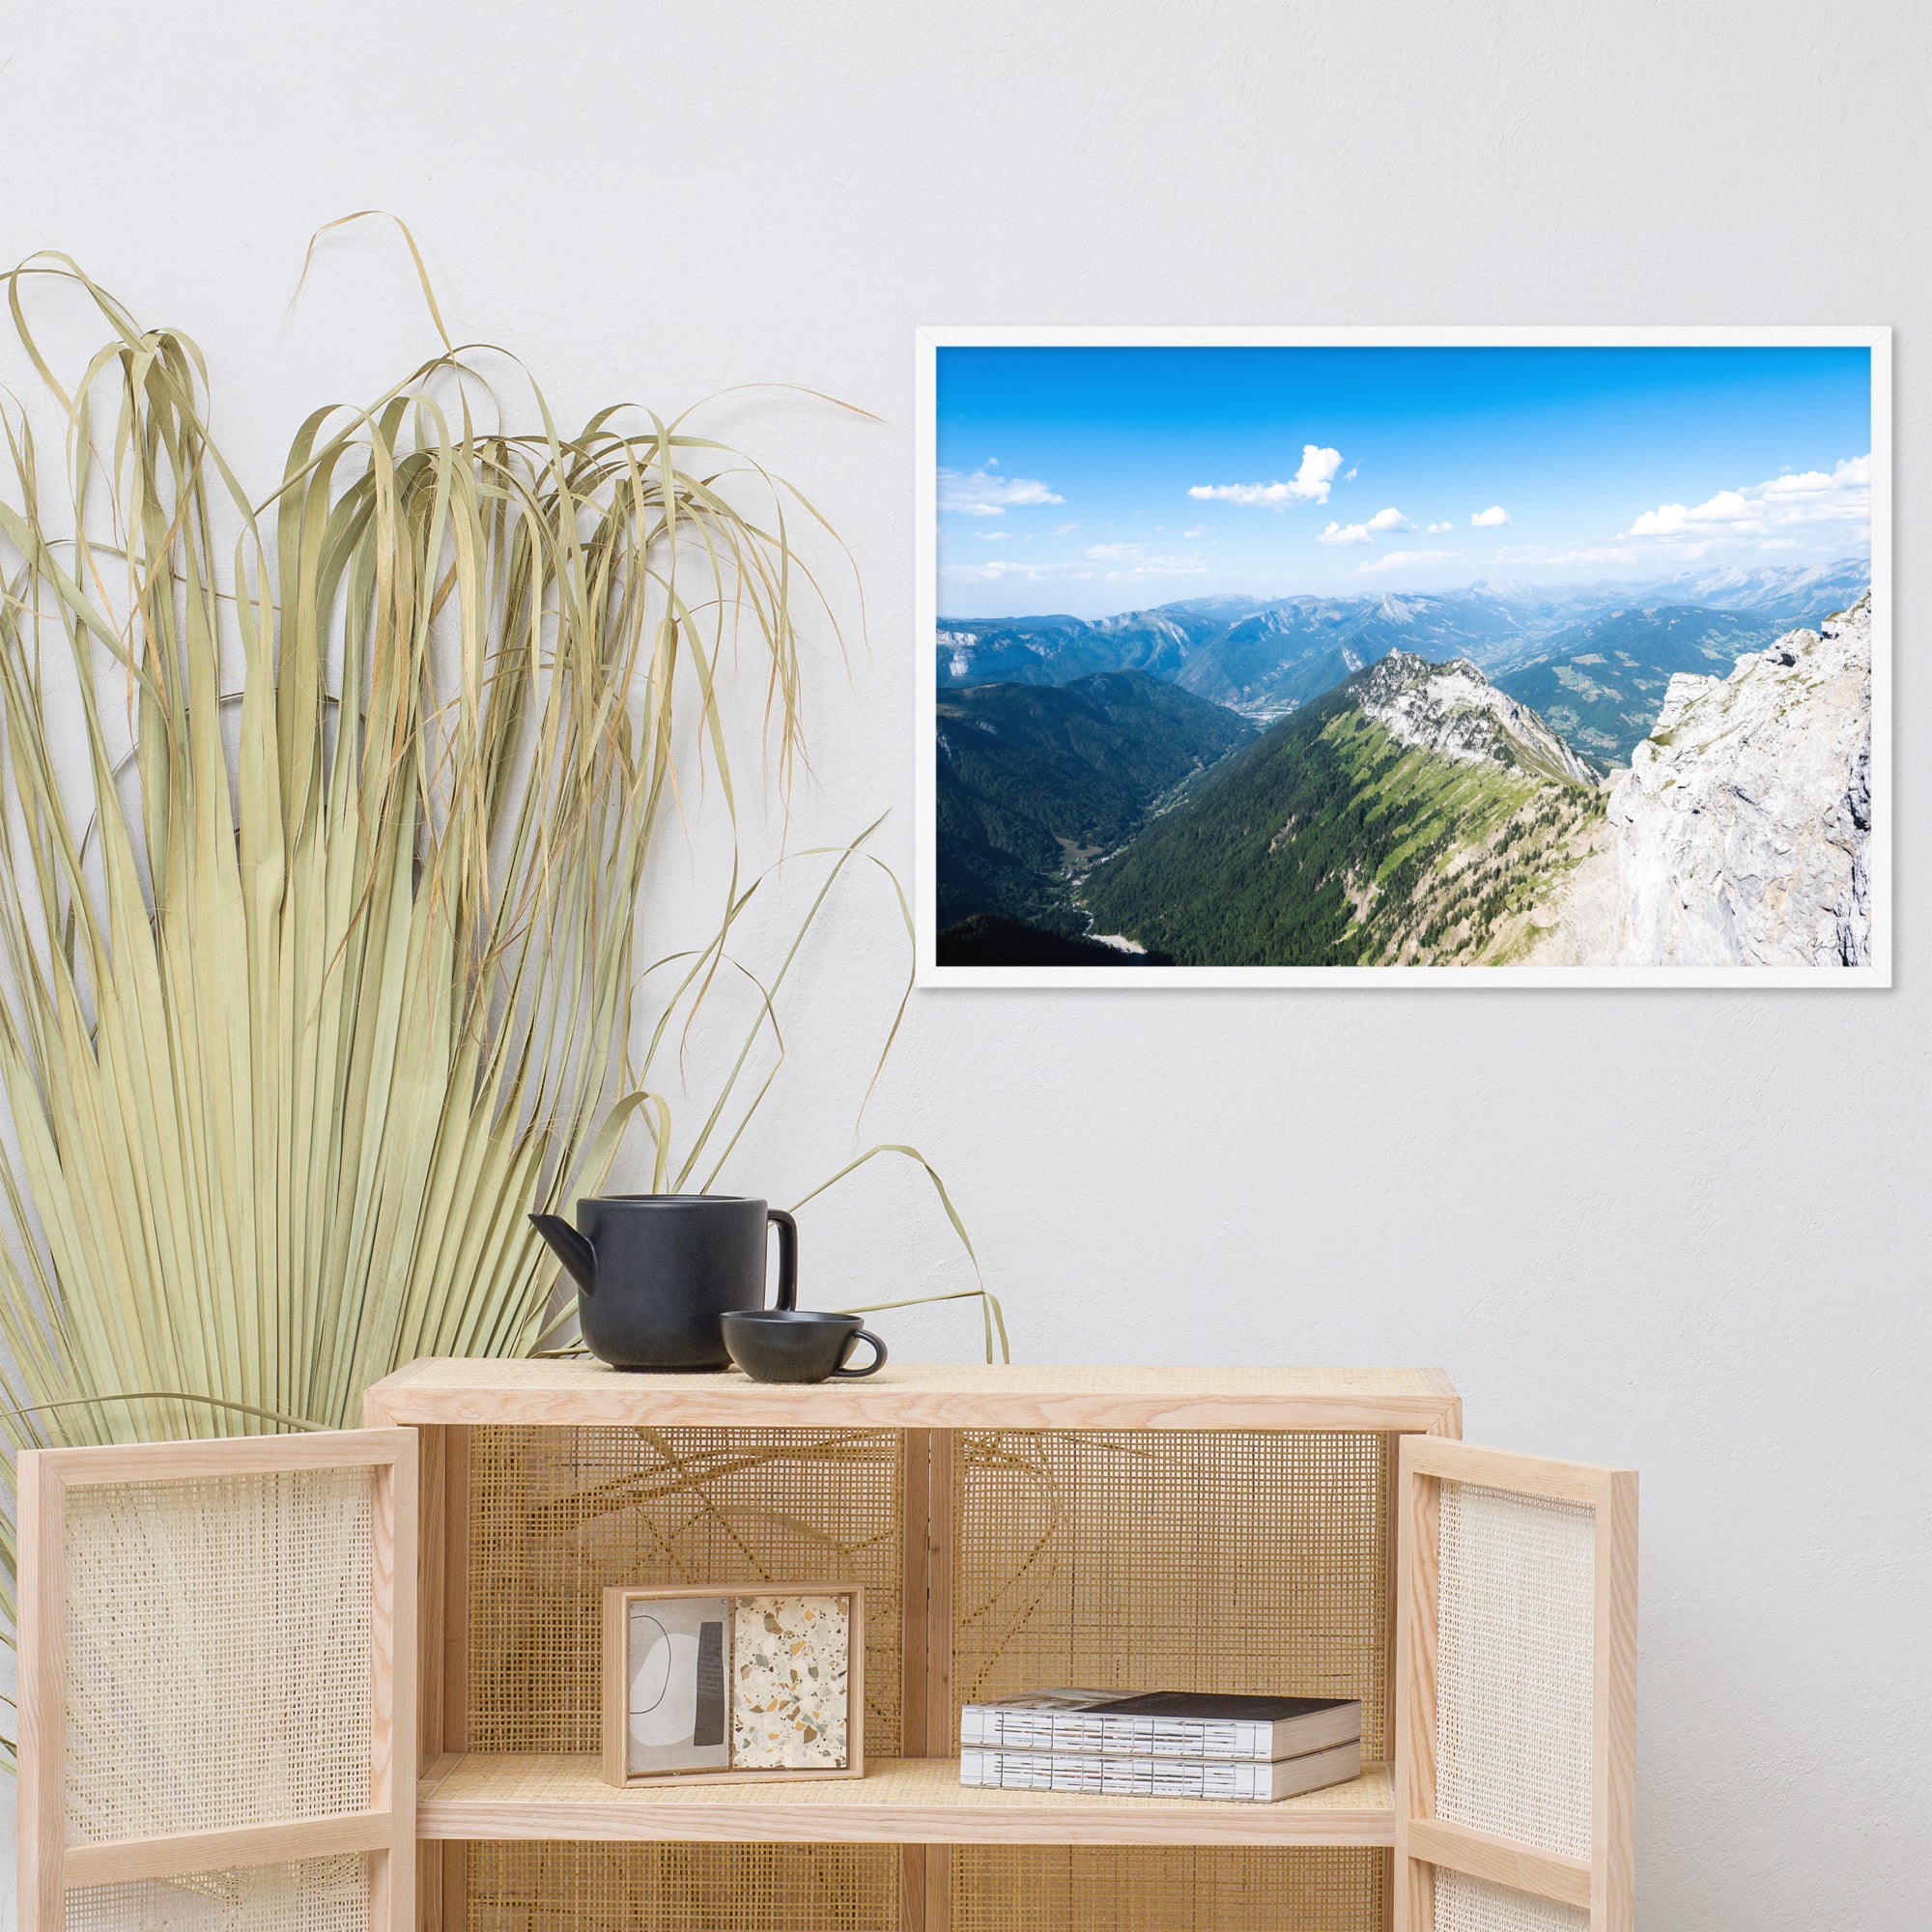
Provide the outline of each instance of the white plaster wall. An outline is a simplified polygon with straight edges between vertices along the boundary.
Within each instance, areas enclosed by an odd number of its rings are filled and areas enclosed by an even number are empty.
[[[866,576],[872,643],[847,682],[828,656],[810,692],[819,791],[800,806],[800,836],[844,836],[890,807],[880,850],[908,867],[911,686],[910,333],[917,322],[1889,322],[1898,327],[1897,990],[1851,997],[1714,993],[942,993],[920,996],[858,1140],[852,1115],[895,986],[891,903],[872,888],[838,901],[799,984],[789,1086],[726,1179],[786,1201],[872,1137],[917,1141],[952,1180],[1024,1354],[1036,1359],[1439,1362],[1464,1390],[1472,1438],[1638,1465],[1644,1473],[1640,1887],[1645,1926],[1699,1932],[1917,1932],[1932,1920],[1932,1441],[1925,1242],[1929,1019],[1915,946],[1925,861],[1924,699],[1912,615],[1928,571],[1913,540],[1930,459],[1916,351],[1932,310],[1921,196],[1932,168],[1925,16],[1915,4],[1462,2],[1458,4],[855,4],[256,5],[73,1],[11,13],[0,52],[0,256],[52,244],[212,354],[230,447],[261,477],[314,400],[367,395],[432,344],[396,247],[371,230],[333,242],[293,323],[283,315],[309,231],[364,206],[404,213],[422,239],[454,327],[526,355],[567,414],[625,394],[674,408],[732,381],[789,380],[843,395],[887,418],[880,428],[753,394],[718,420],[810,491],[850,540]],[[809,1299],[875,1299],[966,1281],[916,1175],[877,1171],[807,1213]],[[969,1353],[977,1332],[958,1308],[898,1318],[887,1331],[913,1354]]]

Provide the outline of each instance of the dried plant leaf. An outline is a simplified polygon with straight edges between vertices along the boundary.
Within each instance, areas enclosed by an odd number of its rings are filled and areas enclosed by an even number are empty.
[[[720,932],[694,955],[670,1004],[683,1025],[723,974],[757,989],[757,1012],[688,1147],[673,1150],[671,1108],[627,1063],[639,903],[687,744],[736,822],[722,664],[750,649],[763,677],[765,745],[781,785],[803,767],[796,603],[817,587],[788,548],[786,503],[825,521],[787,486],[675,421],[608,410],[567,434],[531,383],[532,435],[478,427],[483,359],[453,347],[413,238],[402,229],[444,351],[367,408],[319,410],[299,427],[273,495],[253,502],[213,440],[204,357],[176,330],[148,330],[65,256],[37,256],[4,279],[14,334],[66,425],[58,465],[44,461],[26,412],[0,406],[14,487],[0,494],[0,1084],[20,1151],[2,1174],[10,1238],[0,1246],[0,1426],[10,1446],[356,1423],[363,1387],[420,1352],[527,1353],[545,1341],[556,1266],[524,1218],[600,1185],[635,1115],[651,1127],[657,1187],[720,1171],[783,1058],[775,1000],[798,948],[761,978],[732,956],[733,924],[751,895],[732,875]],[[32,290],[51,278],[85,294],[109,337],[77,384],[61,384],[30,323]],[[0,1609],[13,1621],[12,1521],[0,1528]],[[834,854],[803,934],[861,838]],[[754,515],[724,484],[734,473],[762,496]],[[55,769],[53,745],[77,744],[81,770]]]

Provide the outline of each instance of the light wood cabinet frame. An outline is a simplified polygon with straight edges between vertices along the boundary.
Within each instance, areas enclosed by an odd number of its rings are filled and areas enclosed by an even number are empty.
[[[950,1932],[954,1844],[1392,1847],[1395,1832],[1388,1768],[1375,1765],[1350,1786],[1271,1806],[964,1789],[952,1758],[954,1491],[961,1430],[1315,1432],[1380,1435],[1389,1505],[1384,1559],[1391,1606],[1385,1681],[1394,1686],[1397,1573],[1396,1441],[1410,1433],[1459,1436],[1463,1403],[1441,1370],[1315,1368],[895,1364],[876,1378],[804,1386],[751,1383],[741,1377],[617,1373],[589,1360],[500,1361],[432,1359],[407,1365],[367,1392],[365,1421],[420,1428],[424,1438],[422,1519],[423,1618],[419,1922],[426,1932],[459,1932],[466,1918],[466,1841],[523,1837],[699,1842],[886,1843],[899,1846],[899,1932]],[[902,1435],[901,1757],[872,1762],[863,1781],[799,1787],[721,1786],[718,1772],[680,1786],[662,1777],[612,1787],[597,1760],[470,1755],[465,1724],[470,1431],[561,1427],[894,1428]]]
[[[889,1844],[898,1847],[900,1932],[949,1932],[954,1845],[1391,1847],[1393,1932],[1435,1932],[1435,1872],[1445,1869],[1564,1904],[1598,1932],[1633,1932],[1636,1490],[1634,1475],[1465,1446],[1460,1398],[1440,1371],[897,1366],[868,1380],[798,1388],[751,1384],[736,1377],[621,1376],[589,1362],[420,1361],[368,1391],[361,1432],[28,1453],[20,1461],[21,1932],[61,1932],[67,1892],[81,1886],[354,1852],[369,1857],[371,1932],[462,1932],[470,1841],[520,1838]],[[1392,1758],[1349,1784],[1268,1806],[966,1789],[952,1759],[955,1511],[961,1431],[1337,1432],[1379,1435]],[[611,1786],[595,1759],[471,1753],[469,1735],[472,1432],[478,1428],[684,1427],[895,1429],[901,1436],[901,1752],[844,1781],[730,1782],[729,1774]],[[74,1487],[350,1466],[375,1472],[370,1794],[366,1808],[340,1815],[105,1844],[67,1844],[65,1807],[65,1502]],[[1435,1802],[1440,1497],[1445,1482],[1588,1504],[1593,1513],[1591,1858],[1568,1858],[1439,1818]]]

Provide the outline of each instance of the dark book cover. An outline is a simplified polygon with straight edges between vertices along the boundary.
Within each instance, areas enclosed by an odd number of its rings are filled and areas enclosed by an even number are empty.
[[[1106,1717],[1144,1717],[1216,1722],[1235,1721],[1276,1723],[1337,1709],[1355,1700],[1332,1698],[1274,1697],[1260,1695],[1160,1691],[1115,1698],[1093,1707],[1096,1714]]]

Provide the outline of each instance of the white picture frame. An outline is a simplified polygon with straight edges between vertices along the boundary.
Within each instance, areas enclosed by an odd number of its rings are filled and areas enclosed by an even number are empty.
[[[1891,984],[1892,867],[1891,490],[1891,330],[1884,327],[1140,327],[932,326],[916,330],[915,380],[915,867],[916,980],[920,987],[1237,987],[1313,985],[1498,987],[1502,986],[1867,988]],[[937,958],[935,751],[937,682],[934,655],[938,621],[938,354],[951,347],[1546,347],[1853,346],[1870,351],[1870,506],[1872,652],[1869,871],[1869,963],[1833,966],[1559,965],[1174,965],[1140,971],[1087,966],[940,965]]]

